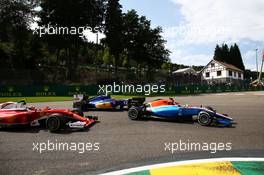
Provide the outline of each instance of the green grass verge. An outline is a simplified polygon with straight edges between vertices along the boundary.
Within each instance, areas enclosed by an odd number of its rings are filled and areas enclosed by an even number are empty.
[[[70,101],[74,98],[70,97],[3,97],[5,98],[0,98],[0,102],[6,102],[11,101],[18,102],[16,101],[26,100],[27,103],[43,102],[47,102],[62,101]]]
[[[141,96],[135,96],[121,95],[112,95],[113,98],[120,99],[127,99],[135,97],[143,97]]]
[[[16,101],[26,100],[27,103],[45,102],[49,102],[64,101],[72,101],[73,99],[73,97],[1,97],[0,100],[0,102],[6,102],[11,101],[18,102]],[[119,99],[123,99],[132,98],[133,96],[114,95],[113,96],[114,98]]]

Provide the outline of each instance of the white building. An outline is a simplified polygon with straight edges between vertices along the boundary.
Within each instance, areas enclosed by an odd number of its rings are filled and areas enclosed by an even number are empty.
[[[211,60],[201,71],[201,78],[203,82],[207,82],[209,84],[240,84],[243,82],[244,78],[244,71],[230,64],[214,60]]]

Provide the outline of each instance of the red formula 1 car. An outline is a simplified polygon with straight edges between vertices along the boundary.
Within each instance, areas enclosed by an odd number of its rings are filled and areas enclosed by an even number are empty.
[[[79,129],[86,128],[94,123],[99,119],[96,117],[85,117],[81,111],[77,109],[72,110],[66,109],[52,109],[48,107],[41,109],[37,109],[34,107],[27,107],[25,101],[19,102],[9,102],[0,104],[0,128],[5,128],[21,126],[34,126],[43,125],[52,132],[55,132],[65,128],[70,128]]]
[[[25,103],[25,101],[21,101],[19,102],[10,102],[0,103],[0,110],[2,110],[14,108],[19,108],[20,105],[24,105]]]

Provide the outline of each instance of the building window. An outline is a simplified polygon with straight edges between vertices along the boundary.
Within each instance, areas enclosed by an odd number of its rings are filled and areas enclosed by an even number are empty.
[[[206,77],[210,77],[210,73],[208,72],[206,72]]]
[[[241,78],[241,73],[238,73],[238,77]]]
[[[237,73],[235,71],[234,73],[234,77],[237,77]]]
[[[233,72],[231,71],[229,71],[229,76],[233,77],[231,76],[233,76]]]
[[[211,67],[215,67],[215,63],[211,63]]]
[[[217,71],[217,76],[221,76],[222,75],[222,71]]]

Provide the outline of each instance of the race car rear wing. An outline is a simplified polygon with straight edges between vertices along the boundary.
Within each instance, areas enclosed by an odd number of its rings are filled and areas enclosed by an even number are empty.
[[[86,95],[82,94],[77,94],[73,96],[73,107],[76,108],[80,108],[81,110],[83,103],[84,103],[90,98]]]
[[[136,98],[128,99],[128,105],[127,103],[128,108],[129,108],[133,106],[142,106],[144,103],[146,99],[145,97],[134,97]]]
[[[77,94],[73,96],[74,100],[74,102],[86,101],[90,98],[89,97],[88,95],[81,94]]]

